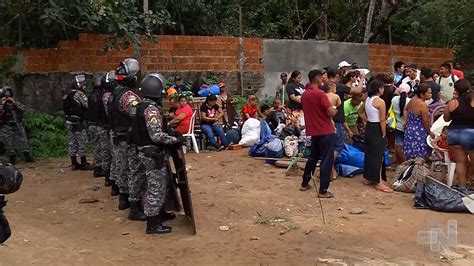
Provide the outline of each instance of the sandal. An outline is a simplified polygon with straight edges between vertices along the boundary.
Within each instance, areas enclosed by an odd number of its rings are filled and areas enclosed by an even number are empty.
[[[304,191],[303,192],[311,189],[312,187],[312,186],[308,184],[306,187],[302,187],[301,186],[300,191]]]
[[[386,193],[392,193],[395,191],[392,188],[385,186],[382,188],[381,188],[376,185],[375,188],[376,190]]]
[[[319,193],[318,196],[320,198],[334,198],[334,196],[331,192],[327,191],[328,192],[321,194],[323,193]]]

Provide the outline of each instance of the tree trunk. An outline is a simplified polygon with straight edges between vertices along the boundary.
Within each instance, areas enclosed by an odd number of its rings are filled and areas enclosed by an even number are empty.
[[[370,35],[371,26],[372,22],[373,14],[375,8],[375,4],[376,0],[370,0],[369,8],[368,10],[364,36],[363,43],[368,43]]]

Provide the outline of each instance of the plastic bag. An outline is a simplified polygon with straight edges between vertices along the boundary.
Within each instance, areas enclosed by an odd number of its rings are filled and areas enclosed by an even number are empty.
[[[356,175],[360,174],[364,171],[362,170],[364,169],[348,165],[340,164],[338,165],[336,171],[337,169],[338,174],[344,177],[352,177]]]
[[[249,118],[244,124],[241,131],[242,137],[240,141],[239,140],[239,145],[241,145],[245,147],[249,147],[258,142],[260,138],[260,123],[261,122],[256,119],[252,118]]]
[[[268,138],[272,137],[271,129],[266,121],[262,119],[260,123],[260,139]]]
[[[282,158],[284,155],[283,145],[281,140],[277,138],[273,138],[272,140],[267,143],[267,148],[265,153],[265,157],[270,158]],[[271,164],[275,164],[276,160],[272,160],[268,159],[267,158],[266,163]]]
[[[416,186],[416,191],[414,203],[414,207],[420,209],[430,209],[435,211],[446,212],[470,212],[465,206],[462,200],[462,196],[459,194],[437,183],[427,179],[424,183],[418,182]],[[474,191],[470,191],[466,189],[462,189],[455,187],[451,188],[461,191],[465,194],[469,195],[474,193]]]
[[[261,139],[258,143],[253,144],[249,150],[249,155],[253,157],[264,157],[267,149],[267,144],[273,139],[271,136],[266,138]]]
[[[286,156],[291,157],[297,156],[298,154],[298,137],[294,136],[287,136],[284,140],[284,149]]]
[[[361,168],[363,169],[364,165],[364,159],[365,153],[361,150],[353,146],[348,144],[344,144],[344,148],[343,150],[335,160],[335,164],[343,164]],[[390,151],[386,150],[384,155],[385,159],[385,166],[390,166],[391,162],[389,156],[389,152]]]

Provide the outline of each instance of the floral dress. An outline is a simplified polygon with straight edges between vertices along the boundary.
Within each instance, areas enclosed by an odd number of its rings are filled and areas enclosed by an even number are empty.
[[[419,157],[424,158],[429,155],[428,147],[426,141],[428,135],[423,125],[422,117],[415,114],[411,111],[409,111],[407,124],[405,130],[405,137],[403,146],[404,150],[404,155],[406,159],[409,159]]]

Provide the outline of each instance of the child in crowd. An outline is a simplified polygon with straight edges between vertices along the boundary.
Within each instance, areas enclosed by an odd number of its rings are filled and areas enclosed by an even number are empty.
[[[266,104],[264,104],[260,106],[260,112],[262,116],[262,118],[266,119],[269,115],[271,112],[270,106]]]
[[[257,118],[259,115],[259,109],[257,105],[257,97],[254,95],[250,95],[248,99],[248,100],[247,104],[243,105],[242,108],[242,116],[241,121],[242,119],[242,124],[246,122],[249,118]]]
[[[336,83],[331,81],[329,81],[328,84],[328,89],[326,93],[327,96],[331,105],[335,108],[339,107],[342,103],[340,98],[336,93]]]
[[[439,148],[445,150],[447,150],[449,155],[450,161],[455,162],[456,162],[456,159],[454,151],[448,145],[448,128],[446,125],[442,130],[441,135],[434,140],[433,142],[433,146],[435,146],[435,148]]]

